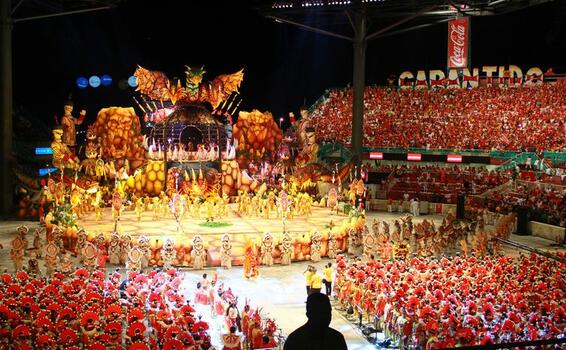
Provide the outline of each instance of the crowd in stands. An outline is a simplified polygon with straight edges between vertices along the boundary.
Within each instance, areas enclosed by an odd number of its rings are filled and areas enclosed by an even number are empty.
[[[202,350],[215,349],[211,341],[210,327],[195,310],[203,303],[201,298],[194,296],[195,303],[191,305],[193,297],[186,296],[182,284],[185,276],[173,268],[166,271],[156,270],[146,273],[131,272],[124,277],[117,271],[108,275],[102,270],[90,271],[83,267],[66,274],[57,271],[50,276],[34,276],[23,271],[14,274],[4,273],[0,276],[0,349],[53,349],[57,348],[74,349],[179,349]],[[209,287],[206,304],[211,306],[211,313],[224,322],[222,329],[224,349],[242,350],[242,342],[249,342],[248,348],[262,348],[265,344],[277,346],[273,334],[276,329],[274,321],[262,319],[258,310],[252,310],[247,304],[241,314],[237,308],[237,300],[229,289],[224,289],[221,283],[215,287],[213,282]]]
[[[358,311],[371,320],[375,318],[387,336],[403,348],[436,349],[470,345],[479,345],[566,337],[566,287],[563,274],[564,264],[533,254],[521,255],[517,260],[507,256],[480,256],[443,258],[439,260],[426,258],[409,260],[378,261],[371,259],[364,262],[358,259],[350,261],[342,256],[338,257],[335,290],[341,303]]]
[[[482,87],[471,89],[444,89],[404,90],[376,87],[366,87],[364,98],[364,145],[372,147],[415,147],[435,149],[475,149],[524,150],[528,148],[550,151],[562,151],[566,146],[566,83],[557,83],[530,87],[524,86],[518,88]],[[311,115],[318,139],[329,142],[338,142],[348,145],[351,139],[352,97],[352,89],[332,89],[314,106]]]
[[[384,164],[373,167],[368,167],[368,171],[389,174],[379,186],[380,190],[386,190],[386,197],[393,206],[407,206],[410,199],[415,199],[438,203],[445,203],[456,204],[458,194],[482,196],[486,199],[470,201],[470,205],[498,213],[505,214],[515,211],[518,206],[527,206],[530,220],[566,227],[566,193],[562,186],[552,186],[548,184],[561,185],[566,178],[561,176],[550,176],[543,173],[537,173],[528,169],[518,171],[511,169],[502,171],[494,170],[487,170],[485,167],[393,164]],[[523,185],[513,186],[514,190],[509,192],[507,188],[502,188],[498,191],[493,190],[511,180],[524,180]]]
[[[499,191],[495,191],[486,197],[484,205],[488,210],[504,214],[509,212],[516,211],[517,207],[523,207],[527,208],[530,221],[535,221],[566,227],[566,188],[541,184],[533,185],[520,184],[509,190]]]
[[[422,200],[439,203],[455,203],[458,194],[466,194],[479,195],[490,189],[498,186],[509,181],[512,177],[510,171],[505,172],[491,171],[481,167],[471,167],[461,166],[445,167],[433,165],[419,166],[413,166],[403,165],[401,166],[392,166],[380,167],[375,170],[380,171],[389,171],[390,175],[387,180],[391,185],[387,194],[388,198],[398,200],[402,198],[405,193],[409,194],[410,198],[416,197]]]

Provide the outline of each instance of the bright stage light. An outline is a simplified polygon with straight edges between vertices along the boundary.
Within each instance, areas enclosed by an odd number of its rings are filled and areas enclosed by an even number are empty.
[[[410,161],[421,161],[421,154],[415,153],[408,153],[407,156],[407,160]]]
[[[461,163],[462,161],[462,155],[454,154],[451,154],[447,155],[447,162],[454,163]]]
[[[101,76],[101,82],[102,86],[108,87],[109,86],[112,84],[112,77],[109,75],[106,74]]]
[[[98,76],[94,75],[89,78],[89,85],[94,88],[96,88],[100,86],[101,82],[100,78]]]
[[[44,176],[55,172],[59,169],[55,168],[40,168],[39,171],[39,176]]]
[[[88,79],[85,77],[81,77],[83,76],[79,77],[78,77],[76,81],[77,86],[81,89],[88,87]]]
[[[137,87],[138,85],[137,77],[133,76],[130,76],[128,79],[128,85],[131,87]]]
[[[370,152],[369,157],[369,159],[376,160],[382,160],[383,158],[383,153],[381,152]]]
[[[38,147],[36,148],[35,149],[35,155],[52,155],[53,153],[53,151],[51,147]]]

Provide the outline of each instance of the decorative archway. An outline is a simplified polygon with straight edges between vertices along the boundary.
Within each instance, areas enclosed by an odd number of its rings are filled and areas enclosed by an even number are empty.
[[[192,144],[195,149],[197,144],[201,144],[205,141],[203,133],[200,127],[194,124],[184,125],[179,134],[177,142],[186,145]]]

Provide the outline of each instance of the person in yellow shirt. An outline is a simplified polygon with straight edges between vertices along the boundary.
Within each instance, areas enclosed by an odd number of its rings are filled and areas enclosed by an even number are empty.
[[[331,262],[330,264],[329,262],[325,267],[323,273],[324,277],[323,282],[325,286],[326,291],[326,295],[330,297],[332,293],[332,289],[331,288],[333,271]]]
[[[311,290],[313,271],[312,272],[313,266],[309,265],[308,265],[306,270],[303,273],[306,279],[306,286],[307,296],[311,294]]]
[[[311,285],[310,292],[311,294],[316,293],[320,293],[322,286],[322,278],[317,272],[316,268],[313,267],[312,270]]]

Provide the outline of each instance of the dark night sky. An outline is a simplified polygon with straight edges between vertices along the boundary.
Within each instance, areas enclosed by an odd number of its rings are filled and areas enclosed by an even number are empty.
[[[180,1],[166,0],[154,1],[128,0],[111,10],[57,18],[17,23],[14,28],[14,96],[16,104],[50,123],[54,114],[61,114],[63,102],[71,91],[77,109],[87,108],[88,116],[87,123],[93,122],[98,109],[112,105],[133,106],[132,89],[120,90],[116,81],[132,75],[137,63],[150,69],[165,71],[169,77],[182,76],[184,65],[206,64],[206,78],[211,79],[218,74],[230,73],[244,67],[245,75],[241,90],[243,110],[254,108],[273,111],[276,116],[299,110],[304,98],[309,106],[329,87],[343,86],[351,81],[352,69],[351,43],[342,40],[321,36],[264,18],[244,1],[219,2],[213,1]],[[525,69],[537,64],[544,70],[551,66],[566,67],[566,0],[555,2],[502,16],[472,19],[472,65],[476,67],[486,64],[499,65],[516,64]],[[389,74],[408,70],[442,68],[446,66],[446,23],[422,30],[370,42],[367,57],[367,84],[383,84]],[[79,90],[74,83],[78,76],[102,75],[111,74],[114,80],[111,87]]]

